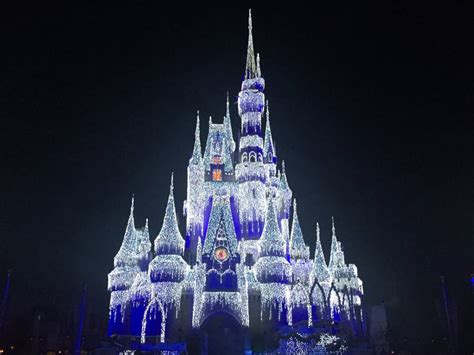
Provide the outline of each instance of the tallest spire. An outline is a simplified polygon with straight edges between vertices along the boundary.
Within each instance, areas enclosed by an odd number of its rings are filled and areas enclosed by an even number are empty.
[[[252,24],[251,9],[249,9],[248,27],[249,31],[248,42],[247,54],[246,65],[245,76],[245,80],[255,78],[257,74],[257,71],[255,57],[253,44],[252,29]]]

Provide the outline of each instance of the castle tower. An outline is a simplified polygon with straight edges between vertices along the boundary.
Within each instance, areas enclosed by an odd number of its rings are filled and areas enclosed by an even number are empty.
[[[192,266],[196,260],[197,239],[202,237],[203,233],[203,224],[204,206],[206,197],[203,192],[204,184],[204,164],[202,154],[200,136],[200,127],[199,110],[197,113],[193,152],[188,164],[187,171],[187,199],[184,204],[184,213],[186,217],[186,237],[185,244],[187,252],[186,258]]]
[[[320,232],[319,223],[317,223],[316,230],[317,239],[316,240],[315,250],[313,264],[313,269],[310,276],[311,284],[310,294],[313,305],[313,319],[316,320],[330,317],[330,310],[328,302],[328,294],[331,287],[332,277],[326,263],[325,258],[320,239]]]
[[[140,268],[137,256],[137,232],[135,228],[134,213],[134,198],[132,198],[129,217],[121,246],[114,259],[114,269],[108,274],[108,289],[111,293],[109,316],[109,327],[108,331],[109,335],[118,335],[127,334],[128,330],[129,316],[129,296],[128,292],[136,276],[140,272]]]
[[[165,334],[177,334],[176,331],[171,332],[167,331],[173,325],[171,321],[175,319],[179,311],[183,284],[182,283],[189,269],[189,265],[183,260],[184,246],[185,242],[179,230],[176,213],[173,190],[173,174],[171,178],[170,191],[162,227],[155,241],[155,258],[151,261],[148,272],[151,283],[151,299],[143,316],[142,331],[142,342],[149,335],[160,334],[160,340],[164,343]]]
[[[260,241],[260,257],[255,264],[254,271],[257,280],[260,284],[261,292],[261,302],[262,318],[265,313],[271,319],[275,319],[275,315],[279,322],[283,314],[286,313],[286,322],[291,325],[291,303],[289,299],[290,295],[292,276],[291,266],[285,257],[286,253],[286,243],[279,229],[275,211],[273,199],[269,199],[266,213],[265,224]]]
[[[293,280],[295,283],[299,281],[304,285],[309,285],[309,277],[312,269],[309,257],[309,247],[305,243],[302,232],[298,216],[296,198],[293,204],[293,218],[292,227],[289,244],[289,251],[290,259],[293,269]]]
[[[241,236],[246,240],[254,240],[260,237],[263,226],[266,207],[266,194],[265,185],[266,177],[263,159],[263,142],[261,118],[265,107],[265,98],[264,93],[265,81],[261,76],[259,60],[259,55],[255,61],[252,33],[252,23],[251,14],[249,11],[249,31],[246,66],[240,93],[238,99],[238,109],[241,120],[241,135],[239,145],[239,162],[236,167],[236,178],[239,183],[238,199]]]

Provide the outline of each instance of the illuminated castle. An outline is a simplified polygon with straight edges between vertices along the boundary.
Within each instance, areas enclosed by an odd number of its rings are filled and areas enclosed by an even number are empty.
[[[244,342],[235,341],[235,348],[244,350],[257,335],[298,326],[313,330],[320,324],[340,323],[359,333],[362,328],[361,298],[363,291],[355,264],[346,265],[341,244],[337,239],[333,220],[329,265],[325,260],[317,224],[315,255],[310,259],[310,251],[304,240],[298,217],[296,204],[287,179],[284,162],[280,169],[270,126],[269,108],[264,95],[265,81],[262,76],[259,55],[254,55],[251,17],[249,13],[249,31],[247,55],[244,77],[238,97],[238,112],[241,120],[239,144],[234,141],[228,99],[226,113],[222,124],[209,121],[209,131],[203,155],[201,144],[198,112],[193,151],[187,168],[187,200],[183,202],[187,225],[179,226],[176,213],[172,179],[162,227],[152,246],[149,237],[148,223],[141,229],[134,224],[133,201],[122,245],[114,259],[114,268],[108,276],[108,288],[111,293],[110,306],[109,334],[124,338],[128,337],[144,345],[151,343],[175,343],[206,331],[211,338],[213,326],[230,327]],[[261,122],[265,115],[265,130]]]

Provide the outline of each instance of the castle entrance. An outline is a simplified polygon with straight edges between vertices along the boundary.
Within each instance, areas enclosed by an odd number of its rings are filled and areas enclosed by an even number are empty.
[[[203,349],[207,349],[207,353],[210,355],[218,355],[227,354],[225,355],[243,354],[245,337],[244,331],[239,322],[230,314],[226,312],[217,312],[210,315],[203,323],[200,329],[203,335]]]

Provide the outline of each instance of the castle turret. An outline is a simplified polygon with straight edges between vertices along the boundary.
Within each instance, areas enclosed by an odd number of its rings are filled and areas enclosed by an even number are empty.
[[[270,123],[270,119],[269,104],[267,99],[266,106],[266,120],[265,135],[263,148],[264,154],[264,159],[265,163],[273,163],[273,165],[276,165],[277,161],[276,150],[274,145],[273,140]]]
[[[313,274],[313,278],[316,278],[320,282],[330,282],[331,276],[328,267],[326,263],[325,258],[320,239],[320,232],[319,223],[317,223],[316,233],[317,235],[314,258]]]
[[[298,216],[296,198],[293,204],[294,211],[293,212],[293,218],[291,234],[289,244],[289,253],[293,271],[293,281],[297,282],[299,281],[305,285],[309,284],[312,265],[311,261],[309,259],[309,247],[305,244]]]
[[[176,318],[170,316],[171,311],[177,315],[180,309],[180,304],[184,279],[189,270],[189,266],[183,259],[184,246],[185,242],[179,230],[178,225],[175,206],[173,190],[173,175],[171,175],[170,191],[162,227],[155,241],[155,258],[150,262],[148,274],[151,282],[151,299],[144,313],[141,337],[144,343],[146,336],[161,333],[161,342],[165,342],[165,334],[169,334],[169,329],[172,325],[168,321]]]
[[[124,235],[122,244],[114,259],[114,269],[108,274],[108,289],[111,293],[110,303],[109,326],[109,335],[119,334],[126,334],[129,315],[129,290],[133,282],[135,277],[140,271],[137,255],[137,232],[135,228],[134,215],[134,198],[132,198],[129,217]]]
[[[202,155],[200,136],[200,129],[199,110],[197,113],[195,135],[193,152],[188,164],[187,173],[187,199],[184,204],[184,213],[186,217],[186,243],[185,243],[187,251],[186,257],[192,265],[193,263],[194,265],[197,242],[197,238],[202,237],[203,229],[204,204],[206,197],[203,193],[204,177],[204,163]]]
[[[284,309],[291,308],[290,299],[290,285],[292,277],[291,266],[285,257],[286,253],[286,243],[279,229],[276,215],[273,200],[269,199],[266,213],[265,224],[260,241],[260,257],[255,264],[254,272],[261,288],[261,301],[262,313],[268,313],[270,318],[275,312],[279,319]],[[291,312],[287,312],[287,322],[291,324]]]
[[[332,236],[330,256],[329,265],[329,270],[330,270],[332,274],[336,269],[344,267],[345,265],[344,255],[341,244],[337,239],[335,226],[334,217],[332,217]]]
[[[292,261],[296,261],[301,259],[305,260],[309,260],[309,247],[305,244],[301,228],[298,217],[296,199],[294,199],[293,208],[294,208],[293,217],[292,228],[290,238],[290,256]]]
[[[253,46],[251,13],[249,11],[249,34],[246,65],[245,73],[238,99],[238,108],[241,119],[241,132],[239,146],[239,163],[236,167],[236,178],[239,182],[239,190],[238,194],[239,204],[240,229],[243,238],[254,240],[259,238],[262,232],[266,205],[266,191],[265,187],[266,177],[263,161],[263,142],[261,118],[264,110],[265,104],[264,90],[265,84],[264,80],[261,76],[260,65],[256,63]]]
[[[184,250],[184,240],[179,230],[177,220],[173,190],[173,174],[171,177],[170,191],[162,227],[154,243],[155,247],[155,257],[150,264],[149,269],[150,278],[152,282],[158,282],[165,281],[178,282],[182,281],[184,277],[184,273],[187,269],[188,265],[182,257]]]

